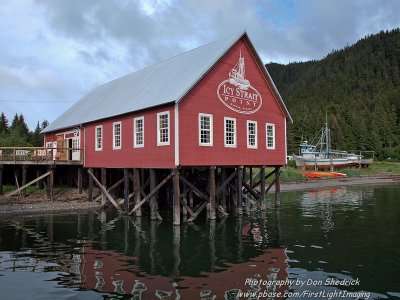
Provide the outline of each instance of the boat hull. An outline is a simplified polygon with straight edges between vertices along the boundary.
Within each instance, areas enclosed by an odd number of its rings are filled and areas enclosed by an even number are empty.
[[[359,159],[347,158],[305,158],[301,156],[293,155],[294,159],[298,168],[309,170],[321,170],[340,169],[352,167],[359,165]]]

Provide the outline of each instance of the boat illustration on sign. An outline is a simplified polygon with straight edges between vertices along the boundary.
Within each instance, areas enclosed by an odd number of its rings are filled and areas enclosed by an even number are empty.
[[[220,101],[230,109],[236,112],[246,114],[251,114],[256,112],[262,107],[262,96],[251,84],[249,80],[245,78],[245,61],[240,50],[239,59],[233,68],[228,72],[228,79],[221,82],[217,89],[217,94]]]
[[[250,84],[249,80],[245,79],[245,70],[244,57],[241,56],[241,52],[240,51],[240,56],[238,61],[234,68],[229,72],[229,82],[234,85],[238,87],[242,90],[247,90],[250,86]]]

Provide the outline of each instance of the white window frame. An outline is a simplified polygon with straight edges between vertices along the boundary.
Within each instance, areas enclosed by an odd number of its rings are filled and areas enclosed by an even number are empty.
[[[170,145],[170,112],[168,111],[163,111],[165,112],[161,112],[157,113],[157,146],[163,146]],[[168,141],[160,141],[161,136],[160,133],[161,128],[160,127],[160,117],[166,115],[167,115],[167,137]]]
[[[199,135],[198,133],[199,141],[199,145],[202,146],[213,146],[213,115],[204,113],[199,113],[198,121],[198,125]],[[202,134],[202,131],[209,131],[210,133],[210,141],[211,142],[207,143],[202,142],[201,138]],[[205,117],[209,118],[210,125],[210,129],[209,130],[202,128],[201,118],[203,117]]]
[[[120,121],[113,123],[113,150],[118,150],[122,148],[122,122]],[[117,138],[116,131],[116,125],[119,125],[120,131],[119,136],[119,140],[120,142],[118,147],[116,144],[116,136]]]
[[[102,151],[103,149],[103,126],[101,125],[99,125],[95,127],[95,151]],[[98,139],[97,132],[98,134],[98,129],[100,129],[100,148],[98,142],[99,141]]]
[[[266,123],[266,148],[271,150],[275,150],[276,144],[276,137],[275,124],[270,123]],[[273,145],[271,146],[270,147],[268,141],[271,136],[268,135],[268,127],[270,126],[272,127],[272,141]]]
[[[236,118],[226,117],[224,117],[224,146],[228,148],[236,148],[237,146],[237,131]],[[233,133],[234,143],[232,144],[227,144],[227,123],[228,119],[229,121],[233,121],[234,126],[233,131],[234,129]]]
[[[258,134],[257,121],[255,121],[247,120],[247,125],[246,123],[247,131],[247,148],[253,149],[257,149],[258,147]],[[250,144],[250,131],[249,126],[250,124],[254,124],[254,140],[255,144],[253,145]]]
[[[142,117],[138,117],[134,118],[134,129],[133,133],[134,143],[134,148],[140,148],[144,147],[144,116],[140,116]],[[138,143],[137,136],[137,134],[140,133],[136,131],[138,130],[137,124],[137,121],[141,121],[140,120],[142,121],[142,132],[141,130],[142,138],[142,143]]]

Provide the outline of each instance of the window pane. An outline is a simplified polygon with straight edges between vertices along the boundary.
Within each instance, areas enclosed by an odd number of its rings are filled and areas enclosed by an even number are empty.
[[[211,145],[212,143],[212,116],[206,115],[200,115],[200,126],[199,130],[200,138],[200,144],[203,145]]]

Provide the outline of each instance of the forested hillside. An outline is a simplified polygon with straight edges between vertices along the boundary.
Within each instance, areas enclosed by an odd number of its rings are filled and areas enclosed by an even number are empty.
[[[331,53],[322,60],[288,64],[284,65],[272,63],[266,66],[283,98],[294,120],[294,124],[288,126],[288,153],[297,153],[298,146],[302,137],[311,140],[325,123],[325,118],[327,114],[329,126],[332,130],[332,143],[334,149],[343,150],[374,150],[380,159],[400,159],[400,30],[396,29],[365,37],[353,45]]]

